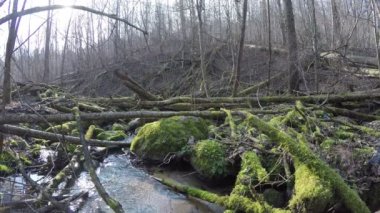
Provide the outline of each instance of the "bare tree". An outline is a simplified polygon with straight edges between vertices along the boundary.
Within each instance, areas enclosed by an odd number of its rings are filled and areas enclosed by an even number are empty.
[[[318,76],[319,60],[318,34],[318,28],[316,16],[315,11],[315,1],[313,0],[309,0],[309,5],[311,13],[310,17],[311,17],[312,28],[313,34],[313,42],[314,60],[314,71],[315,89],[317,93],[319,90],[319,80]]]
[[[266,5],[267,3],[267,18],[268,24],[267,24],[268,42],[268,68],[267,72],[268,72],[267,80],[268,82],[267,87],[268,93],[270,90],[270,84],[271,72],[272,54],[272,41],[271,24],[271,15],[270,2],[271,1],[267,0]]]
[[[17,21],[17,17],[13,17],[10,24],[7,43],[6,45],[6,49],[4,65],[4,69],[3,90],[3,108],[5,108],[5,105],[10,103],[11,99],[11,61],[17,35],[17,26],[16,28]],[[18,2],[18,0],[14,0],[13,3],[13,7],[12,12],[15,13],[17,12]]]
[[[276,0],[278,8],[280,20],[280,25],[282,40],[282,45],[286,46],[286,27],[284,22],[284,18],[282,6],[282,0]]]
[[[47,12],[47,24],[45,38],[45,43],[44,62],[44,69],[43,78],[43,82],[48,83],[50,79],[50,67],[49,69],[50,63],[50,47],[51,29],[52,21],[51,12],[49,9]],[[49,7],[51,4],[51,0],[49,0]]]
[[[199,45],[200,63],[200,67],[202,76],[202,80],[201,87],[204,91],[206,95],[206,97],[209,97],[209,94],[206,73],[205,57],[203,39],[203,33],[204,35],[203,28],[203,24],[202,15],[203,7],[204,3],[203,0],[196,0],[196,8],[198,20],[198,31]]]
[[[243,55],[244,47],[245,35],[246,25],[247,13],[247,9],[248,5],[247,0],[244,0],[243,3],[241,26],[240,36],[239,45],[238,55],[237,60],[237,64],[235,70],[233,88],[232,92],[232,96],[236,96],[238,89],[240,81],[240,77],[241,63]]]
[[[332,33],[332,42],[331,46],[333,50],[334,49],[338,48],[341,43],[341,24],[340,17],[339,13],[337,0],[331,0],[332,18],[332,24],[333,28]]]
[[[372,3],[373,11],[373,16],[374,34],[376,45],[375,44],[376,49],[376,53],[378,62],[378,68],[380,72],[380,58],[379,41],[379,35],[380,37],[378,30],[379,24],[378,20],[378,15],[380,15],[378,9],[379,9],[376,4],[375,0],[372,0],[371,3]]]
[[[288,62],[289,82],[288,88],[290,93],[294,93],[293,92],[298,90],[299,88],[299,72],[297,66],[298,60],[297,39],[294,17],[293,9],[293,5],[291,0],[284,0],[285,11],[286,15],[287,37]]]

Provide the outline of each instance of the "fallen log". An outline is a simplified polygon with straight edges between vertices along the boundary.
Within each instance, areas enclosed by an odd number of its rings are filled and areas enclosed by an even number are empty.
[[[23,137],[28,137],[26,136],[32,137],[50,140],[55,141],[66,142],[74,144],[80,145],[80,138],[78,137],[71,136],[47,132],[31,129],[5,124],[0,126],[0,132],[7,134],[11,134],[16,135]],[[92,146],[111,147],[116,147],[114,146],[123,147],[128,147],[131,145],[130,144],[126,142],[108,141],[99,140],[91,139],[92,140],[87,140],[88,145]]]
[[[362,101],[372,99],[380,99],[380,93],[372,93],[370,92],[366,94],[355,93],[347,94],[340,94],[332,95],[326,94],[322,95],[300,96],[288,96],[284,95],[280,96],[247,97],[221,97],[205,98],[183,97],[178,97],[170,98],[165,100],[153,101],[137,101],[127,97],[117,98],[86,99],[89,101],[93,101],[98,103],[111,104],[117,106],[121,106],[133,108],[151,108],[156,107],[160,108],[166,106],[182,103],[197,104],[208,104],[209,107],[223,106],[229,104],[239,104],[243,107],[264,105],[280,103],[293,103],[298,100],[304,103],[320,103],[324,102],[329,103],[338,103],[350,101]]]
[[[81,113],[81,121],[110,121],[122,119],[143,118],[163,118],[175,116],[192,116],[208,118],[223,118],[225,115],[225,113],[221,111],[177,111],[179,112],[171,111],[165,111],[161,112],[157,111],[131,111],[127,112],[113,112],[91,113]],[[47,122],[59,122],[72,121],[75,119],[73,114],[69,113],[61,114],[43,115],[29,114],[14,114],[8,113],[1,117],[0,118],[0,124],[30,123]]]
[[[147,91],[135,81],[128,76],[127,74],[123,74],[121,73],[117,70],[114,71],[114,72],[116,76],[122,80],[123,80],[124,85],[130,89],[138,95],[140,99],[144,100],[148,100],[152,101],[159,100],[159,98]]]
[[[380,120],[380,116],[363,113],[345,109],[333,107],[324,106],[322,109],[335,115],[339,115],[349,117],[357,120],[364,121],[369,121]]]
[[[257,92],[260,89],[267,86],[270,82],[279,78],[283,76],[286,76],[284,75],[288,73],[286,72],[282,72],[272,76],[269,80],[265,80],[257,84],[247,88],[243,90],[238,93],[238,96],[246,96],[253,93]]]
[[[331,168],[324,162],[301,140],[296,140],[286,133],[265,122],[252,114],[246,113],[247,118],[247,122],[254,127],[259,131],[267,135],[273,142],[277,142],[284,150],[290,153],[293,158],[299,162],[301,162],[310,169],[318,176],[322,179],[328,181],[332,184],[332,187],[340,197],[347,208],[348,208],[353,212],[358,213],[371,212],[366,205],[361,199],[356,191],[352,189],[345,183],[343,179],[336,171]]]

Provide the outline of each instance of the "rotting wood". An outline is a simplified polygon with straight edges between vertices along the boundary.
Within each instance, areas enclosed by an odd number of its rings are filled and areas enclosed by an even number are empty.
[[[0,126],[0,132],[7,134],[12,134],[17,135],[23,137],[32,137],[50,140],[55,141],[66,142],[80,145],[80,138],[66,135],[58,134],[47,132],[31,129],[5,124]],[[120,147],[128,147],[131,145],[130,144],[126,142],[108,141],[99,140],[91,139],[92,140],[87,140],[88,145],[92,146],[111,147],[117,146]]]

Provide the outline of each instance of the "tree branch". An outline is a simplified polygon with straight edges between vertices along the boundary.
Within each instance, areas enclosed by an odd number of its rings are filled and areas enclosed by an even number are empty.
[[[148,34],[148,32],[133,24],[128,21],[128,20],[117,17],[115,14],[110,14],[106,13],[83,6],[73,5],[68,6],[62,5],[52,5],[48,6],[34,7],[19,12],[13,13],[10,14],[4,17],[0,18],[0,25],[5,23],[14,18],[32,14],[49,10],[55,10],[67,8],[71,8],[73,9],[85,11],[102,16],[103,16],[120,21],[131,27],[137,29],[135,30],[141,31],[144,35]]]

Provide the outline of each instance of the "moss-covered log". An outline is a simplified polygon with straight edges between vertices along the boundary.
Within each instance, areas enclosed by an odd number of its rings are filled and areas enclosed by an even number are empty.
[[[203,190],[193,187],[181,184],[169,179],[161,179],[155,178],[155,179],[168,186],[180,192],[193,197],[213,203],[221,205],[228,209],[238,211],[249,213],[267,213],[271,212],[278,213],[289,213],[290,211],[271,207],[271,206],[265,203],[262,203],[258,201],[253,201],[246,197],[238,195],[226,196],[222,196]]]
[[[16,135],[23,137],[29,136],[30,137],[38,138],[55,141],[64,142],[80,145],[80,138],[78,137],[52,133],[42,131],[31,129],[10,125],[1,125],[0,128],[0,132],[7,134],[11,134]],[[85,141],[90,145],[93,146],[112,147],[116,146],[123,147],[129,147],[130,145],[131,144],[124,142],[108,141],[96,140],[93,139]]]
[[[340,115],[352,118],[357,120],[364,121],[369,121],[380,120],[380,116],[357,112],[350,110],[340,108],[332,107],[326,107],[328,106],[322,108],[322,109],[335,115]]]
[[[259,106],[259,104],[264,105],[279,103],[291,103],[299,100],[305,103],[312,103],[312,104],[324,102],[329,103],[338,103],[352,101],[358,101],[380,99],[380,94],[375,92],[374,93],[362,94],[357,93],[336,95],[322,95],[300,96],[274,96],[252,97],[219,97],[205,98],[183,97],[178,97],[170,98],[165,100],[153,101],[140,101],[132,99],[127,97],[118,98],[114,98],[84,99],[87,101],[93,101],[99,103],[109,104],[116,105],[121,105],[127,107],[132,107],[151,108],[156,107],[160,108],[164,106],[167,106],[180,103],[199,104],[210,104],[207,106],[223,106],[223,104],[241,104],[241,106]]]
[[[247,119],[250,124],[265,134],[280,145],[285,150],[291,154],[294,159],[303,164],[309,169],[315,173],[318,177],[331,183],[333,190],[335,190],[338,196],[342,199],[344,204],[353,212],[358,213],[365,213],[370,211],[366,205],[361,199],[357,193],[347,185],[339,174],[331,168],[324,162],[305,144],[299,142],[284,132],[280,130],[265,122],[256,116],[246,112]]]

